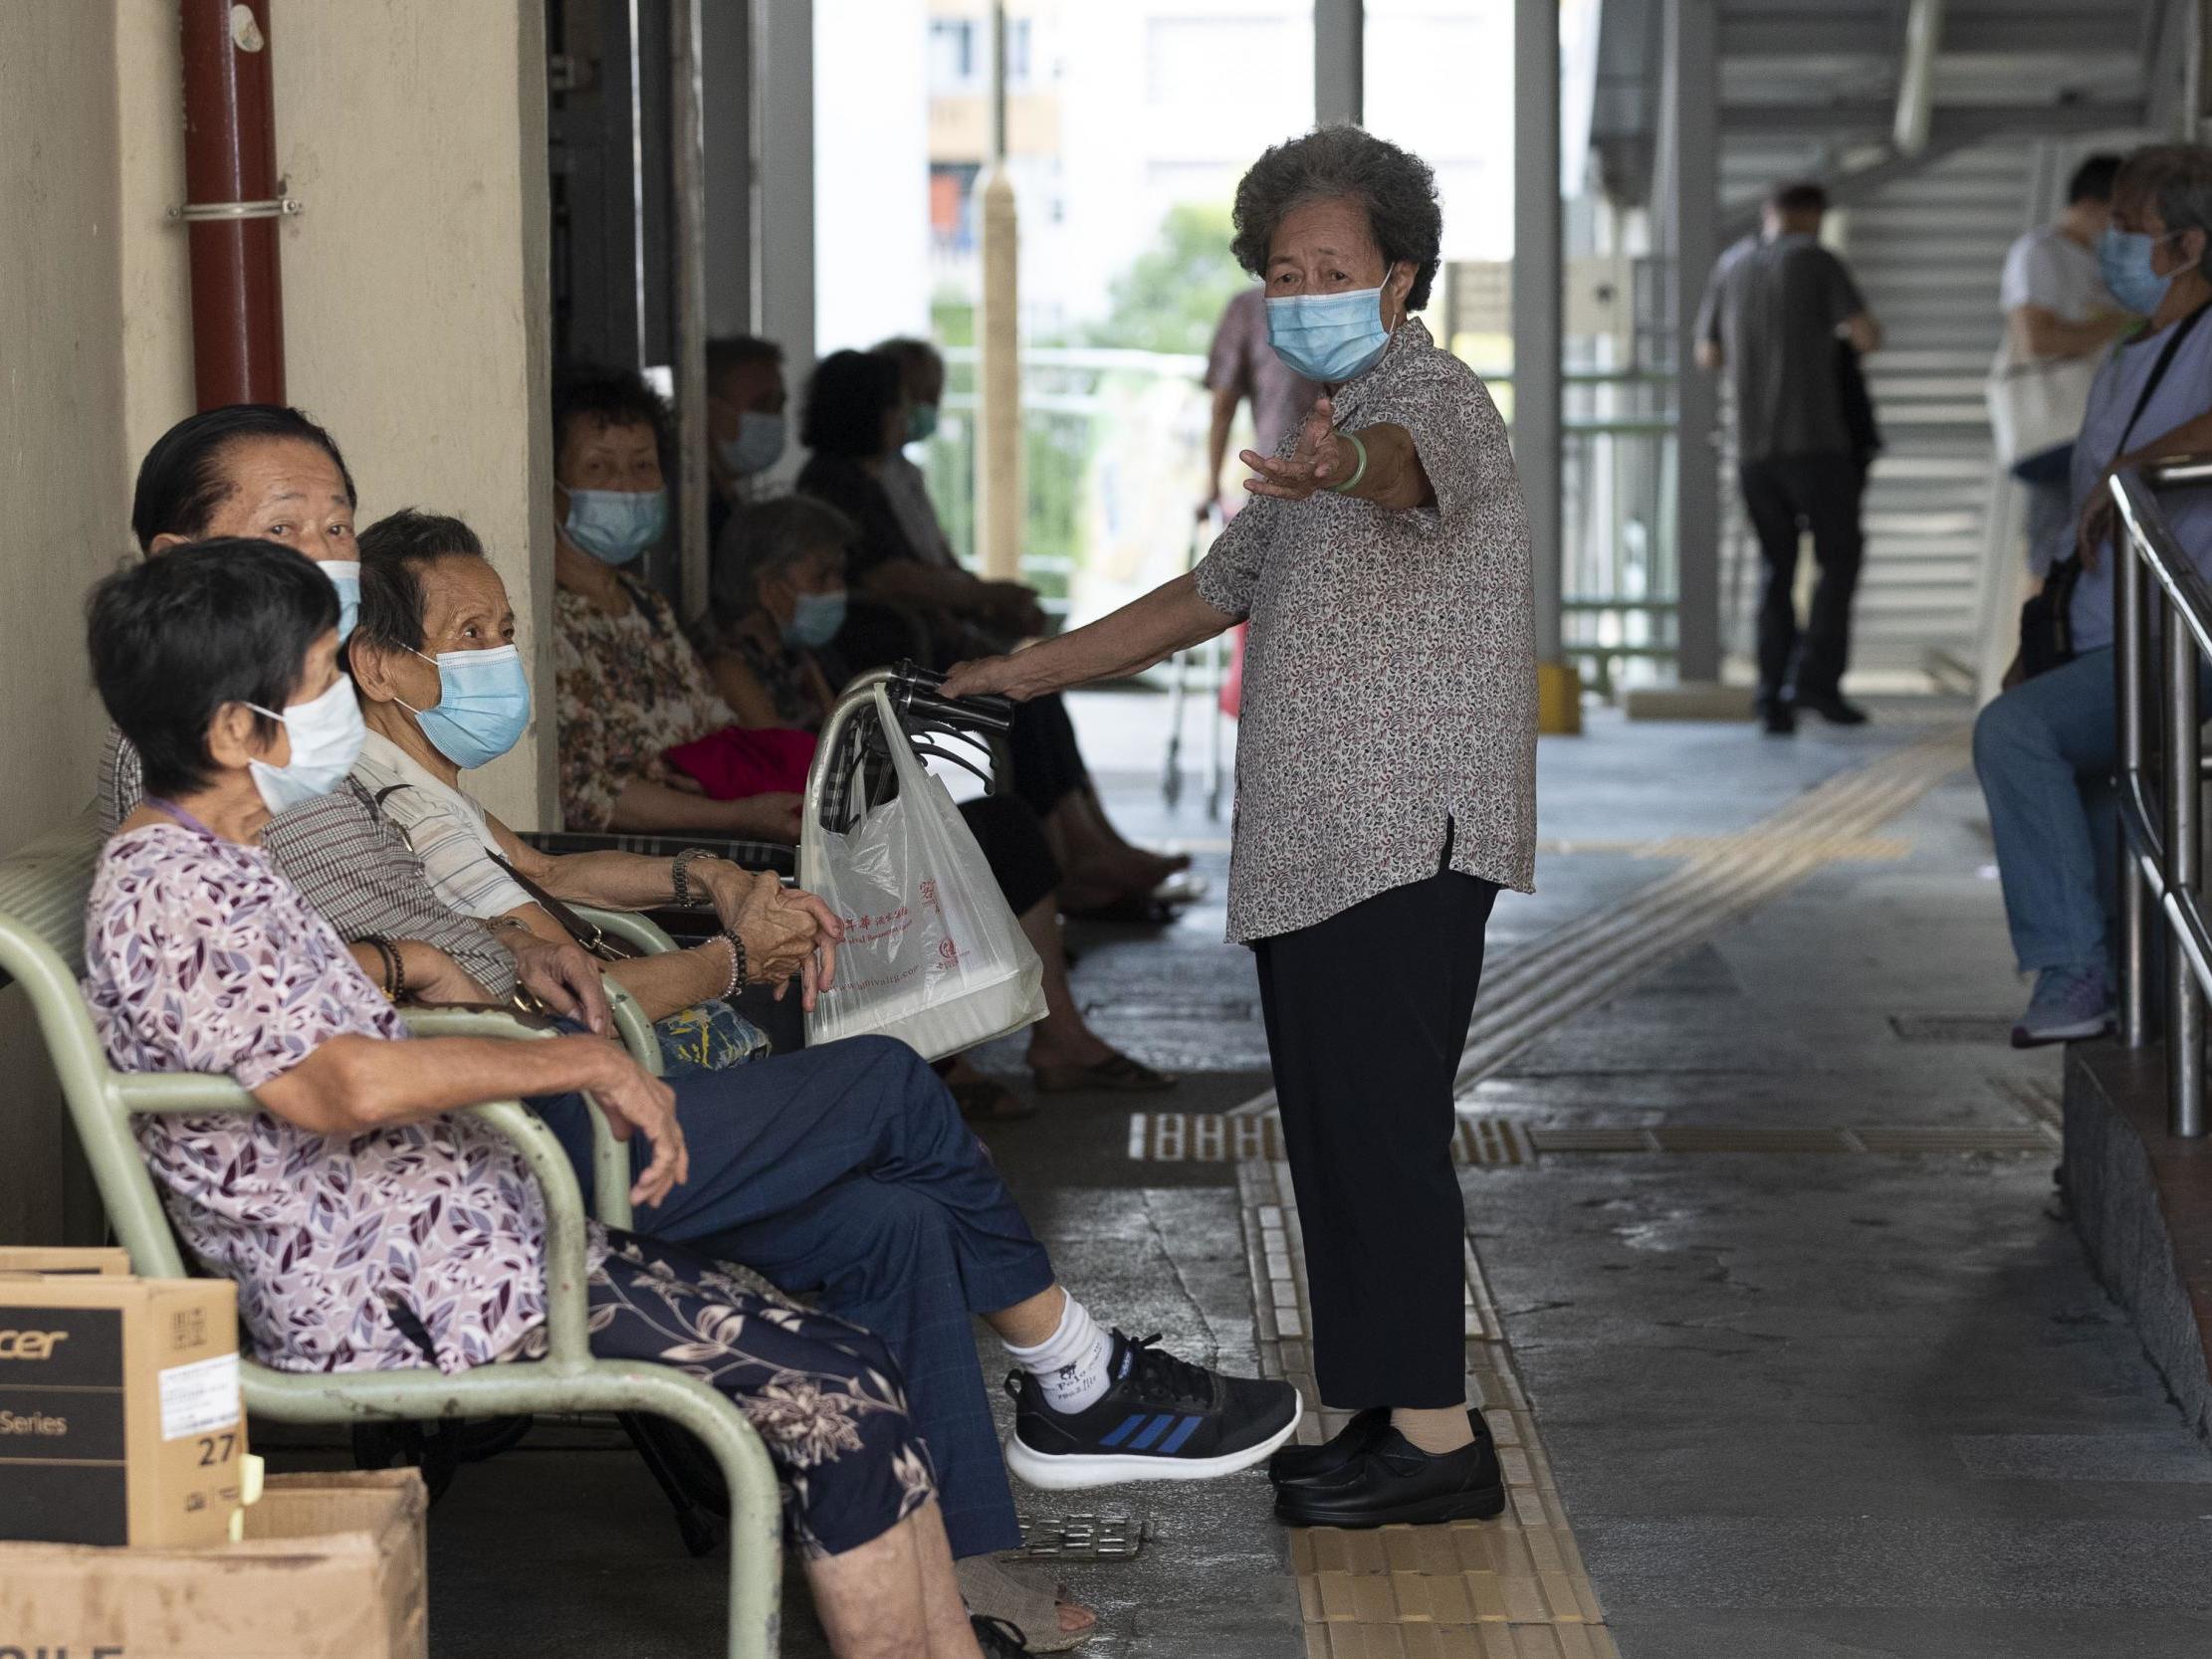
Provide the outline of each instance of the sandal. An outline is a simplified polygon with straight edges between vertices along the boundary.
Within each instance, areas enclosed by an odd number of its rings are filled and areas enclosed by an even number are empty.
[[[1021,1630],[1029,1653],[1055,1653],[1069,1650],[1088,1639],[1098,1629],[1096,1620],[1076,1631],[1061,1629],[1060,1611],[1063,1606],[1074,1606],[1062,1584],[1049,1592],[1014,1572],[994,1556],[980,1555],[955,1560],[955,1568],[962,1594],[973,1616],[997,1620]]]
[[[1039,1109],[1034,1102],[1025,1101],[1004,1085],[994,1080],[979,1078],[974,1080],[949,1083],[948,1087],[964,1119],[972,1123],[1009,1123],[1033,1117]]]
[[[1179,1079],[1146,1066],[1117,1051],[1088,1066],[1047,1066],[1031,1068],[1039,1094],[1096,1093],[1152,1094],[1165,1092],[1178,1086]]]

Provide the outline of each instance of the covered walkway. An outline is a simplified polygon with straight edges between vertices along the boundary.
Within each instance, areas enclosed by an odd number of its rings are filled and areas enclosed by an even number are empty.
[[[1734,726],[1595,724],[1586,738],[1545,746],[1540,897],[1501,903],[1463,1106],[1470,1248],[1469,1364],[1506,1452],[1515,1503],[1501,1522],[1450,1530],[1288,1536],[1267,1519],[1265,1481],[1105,1491],[1083,1506],[1019,1494],[1067,1583],[1105,1615],[1087,1654],[1155,1659],[1810,1659],[1871,1654],[1982,1659],[2101,1654],[2179,1659],[2212,1650],[2212,1457],[2192,1438],[2126,1320],[2094,1280],[2053,1188],[2061,1058],[2004,1044],[2018,1002],[1976,790],[1959,764],[1959,708],[1897,703],[1867,730],[1772,744]],[[1264,1057],[1250,966],[1202,907],[1163,939],[1093,934],[1076,980],[1104,1035],[1191,1077],[1168,1113],[1136,1118],[1112,1100],[1062,1101],[991,1141],[1070,1280],[1192,1353],[1298,1374],[1304,1364],[1294,1241],[1263,1111]],[[672,1655],[708,1650],[721,1610],[717,1569],[683,1557],[658,1494],[625,1446],[589,1430],[549,1426],[493,1463],[465,1469],[432,1526],[434,1651],[444,1659],[515,1653]],[[1218,877],[1218,835],[1191,801],[1167,816],[1150,775],[1120,775],[1115,808],[1144,833],[1184,836]],[[1157,721],[1157,701],[1102,697],[1082,714],[1103,756]],[[819,1653],[797,1595],[787,1652]]]

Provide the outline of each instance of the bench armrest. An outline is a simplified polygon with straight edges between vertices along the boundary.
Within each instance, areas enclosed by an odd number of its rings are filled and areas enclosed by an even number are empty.
[[[551,1130],[517,1101],[501,1101],[466,1109],[516,1145],[541,1186],[547,1223],[544,1266],[551,1360],[572,1365],[588,1359],[585,1290],[586,1231],[580,1192],[564,1151]],[[128,1074],[115,1080],[124,1110],[134,1114],[256,1112],[263,1109],[253,1096],[227,1077],[208,1074]],[[627,1193],[626,1167],[622,1190]]]
[[[796,874],[796,849],[785,844],[707,835],[560,830],[521,832],[521,839],[536,850],[555,856],[590,851],[617,851],[670,860],[687,849],[698,848],[752,870],[772,871],[788,879]]]

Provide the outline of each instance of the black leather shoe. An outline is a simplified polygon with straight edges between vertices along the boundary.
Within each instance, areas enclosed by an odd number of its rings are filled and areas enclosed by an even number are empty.
[[[1421,1451],[1395,1429],[1330,1475],[1277,1489],[1276,1519],[1292,1526],[1362,1529],[1398,1524],[1431,1524],[1496,1517],[1505,1506],[1504,1486],[1494,1448],[1485,1437],[1462,1449],[1435,1457]]]
[[[1799,706],[1811,710],[1829,724],[1842,726],[1852,726],[1867,724],[1870,718],[1865,710],[1844,700],[1839,694],[1816,699],[1799,698]]]
[[[1354,1414],[1336,1436],[1318,1446],[1284,1446],[1273,1455],[1268,1468],[1269,1477],[1278,1487],[1306,1482],[1328,1476],[1382,1440],[1390,1428],[1389,1408],[1369,1408]],[[1469,1406],[1467,1414],[1470,1427],[1478,1442],[1489,1442],[1491,1434],[1478,1409]]]
[[[1759,711],[1764,731],[1772,735],[1790,735],[1795,733],[1797,725],[1795,705],[1785,699],[1770,699],[1761,703]]]

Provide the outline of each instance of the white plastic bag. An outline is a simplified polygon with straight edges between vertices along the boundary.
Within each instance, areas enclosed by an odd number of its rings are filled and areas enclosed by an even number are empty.
[[[830,906],[846,925],[834,983],[805,1020],[808,1045],[869,1034],[897,1037],[932,1061],[1021,1029],[1046,1015],[1041,963],[1023,935],[971,832],[941,781],[930,775],[914,753],[880,687],[874,697],[898,785],[895,799],[863,808],[849,832],[826,831],[809,811],[800,849],[799,883]]]
[[[1997,460],[2007,467],[2071,443],[2077,438],[2102,357],[2096,353],[2061,358],[2025,359],[2017,356],[2008,332],[1986,383],[1985,391]]]

